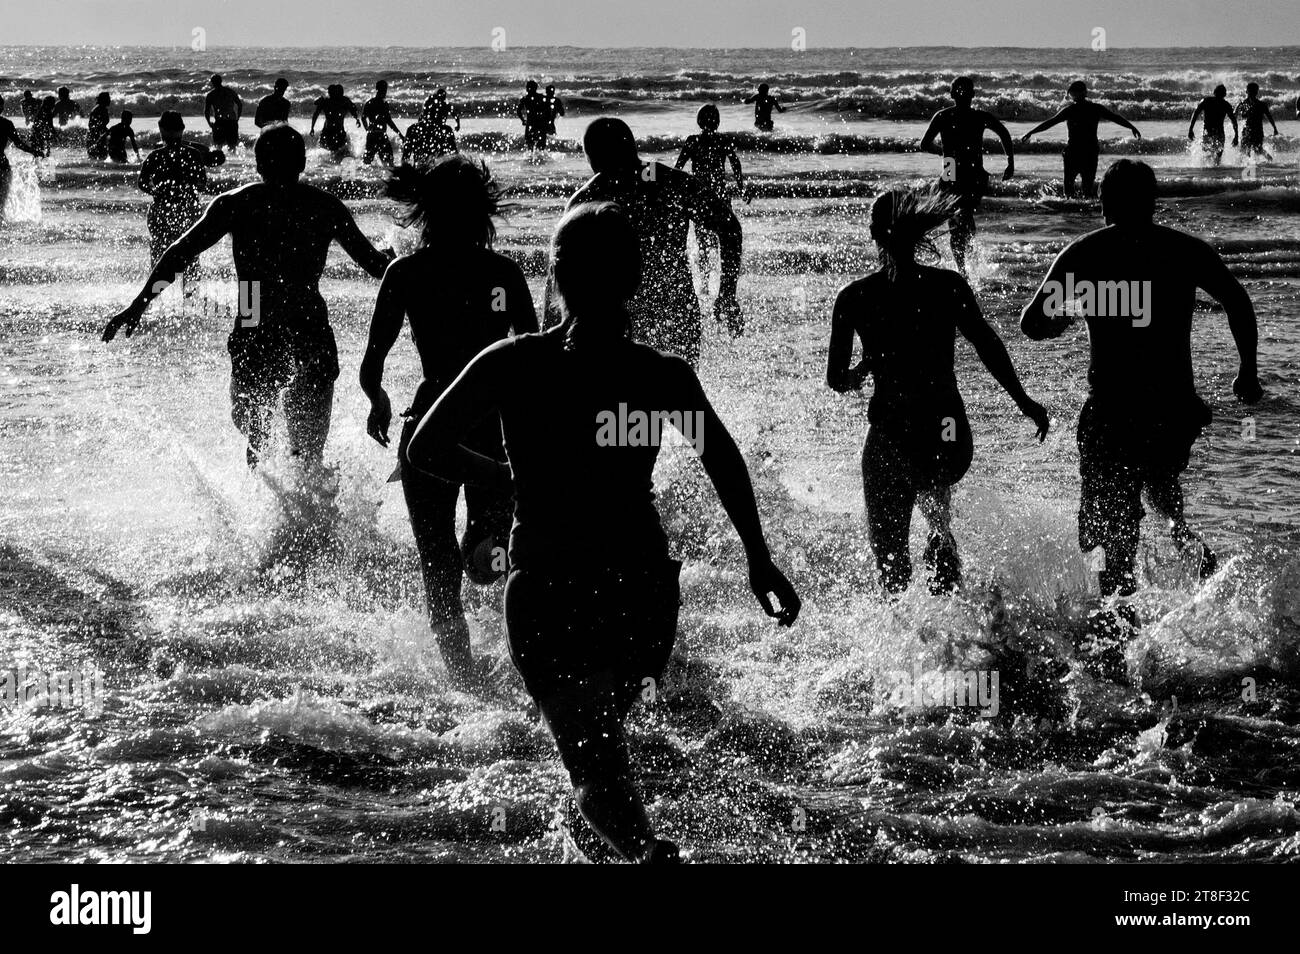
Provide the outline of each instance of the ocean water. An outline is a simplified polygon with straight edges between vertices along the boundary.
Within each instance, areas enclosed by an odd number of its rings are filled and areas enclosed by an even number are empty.
[[[205,76],[217,70],[251,102],[285,74],[300,126],[328,82],[343,81],[354,98],[383,76],[403,117],[437,84],[463,105],[462,148],[489,161],[520,204],[499,236],[539,289],[548,235],[566,197],[587,175],[576,140],[596,113],[626,117],[648,156],[671,161],[701,102],[719,102],[757,196],[738,209],[747,242],[740,296],[751,330],[736,342],[707,326],[700,377],[749,460],[771,546],[805,599],[797,627],[778,632],[749,597],[739,544],[687,448],[667,447],[655,476],[661,512],[684,571],[678,650],[662,687],[632,717],[633,740],[653,818],[698,861],[1291,861],[1299,857],[1300,413],[1300,252],[1296,49],[1113,51],[1004,50],[756,51],[185,50],[0,48],[0,95],[67,84],[83,102],[103,88],[134,109],[145,149],[160,109],[181,108],[197,138]],[[225,341],[236,307],[228,247],[206,254],[204,289],[188,302],[165,296],[132,339],[103,346],[97,332],[143,281],[149,247],[135,168],[90,165],[74,120],[46,163],[9,151],[16,171],[0,248],[0,667],[103,670],[102,711],[6,703],[0,670],[0,846],[15,861],[556,861],[580,857],[557,818],[567,780],[506,656],[498,587],[466,587],[475,647],[498,661],[489,699],[450,690],[423,616],[418,570],[391,456],[364,436],[365,400],[354,384],[376,286],[335,249],[323,283],[342,357],[325,493],[303,486],[287,460],[272,460],[269,480],[248,475],[229,414]],[[1078,75],[1144,131],[1139,144],[1110,129],[1103,158],[1138,153],[1158,168],[1161,220],[1212,241],[1248,288],[1259,316],[1263,402],[1247,411],[1230,394],[1236,356],[1221,309],[1203,301],[1192,340],[1199,389],[1215,413],[1184,478],[1191,518],[1223,558],[1218,574],[1199,586],[1154,519],[1143,528],[1139,634],[1128,648],[1132,688],[1095,683],[1073,662],[1070,639],[1101,599],[1076,541],[1077,461],[1072,427],[1085,393],[1083,335],[1035,344],[1018,335],[1018,314],[1061,245],[1099,224],[1094,208],[1059,213],[1039,201],[1059,194],[1059,130],[1043,136],[985,202],[973,272],[976,291],[1030,391],[1052,411],[1054,430],[1043,445],[963,344],[958,369],[976,436],[976,463],[957,491],[955,528],[969,583],[958,597],[934,598],[919,584],[895,604],[882,600],[864,531],[858,462],[867,397],[834,395],[823,383],[830,305],[838,288],[875,265],[864,225],[870,200],[884,185],[932,180],[937,160],[914,147],[955,71],[975,75],[981,101],[1020,133],[1061,105],[1064,86]],[[1250,78],[1277,104],[1273,161],[1210,168],[1185,137],[1196,98],[1222,80],[1234,100]],[[311,154],[307,178],[344,196],[374,241],[404,247],[378,170]],[[897,673],[998,672],[999,709],[898,705]],[[508,109],[528,76],[554,80],[571,108],[543,162],[527,161]],[[754,135],[740,98],[760,80],[789,98],[774,137]],[[388,364],[394,401],[414,390],[419,368],[404,338]],[[255,178],[246,152],[213,174],[214,191]]]

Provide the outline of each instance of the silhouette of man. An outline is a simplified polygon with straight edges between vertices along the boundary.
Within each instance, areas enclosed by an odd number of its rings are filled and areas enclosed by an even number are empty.
[[[783,113],[785,110],[776,97],[769,95],[769,84],[763,83],[758,86],[756,93],[750,95],[744,100],[745,104],[754,104],[755,110],[755,127],[761,131],[770,132],[774,130],[774,123],[772,117],[772,109]]]
[[[387,99],[388,82],[381,79],[376,82],[375,95],[364,105],[361,116],[361,124],[367,131],[366,141],[363,163],[370,164],[377,156],[384,165],[393,166],[393,156],[392,145],[387,134],[389,128],[401,139],[402,135],[392,118]]]
[[[97,97],[96,106],[92,108],[87,121],[87,153],[89,158],[102,160],[108,157],[108,131],[110,116],[110,94],[106,92],[100,92]]]
[[[1236,115],[1242,122],[1241,145],[1243,153],[1249,158],[1262,155],[1271,160],[1273,156],[1264,148],[1264,139],[1263,122],[1266,118],[1272,126],[1274,136],[1279,134],[1268,103],[1258,98],[1259,85],[1253,81],[1247,85],[1245,99],[1237,106]]]
[[[686,243],[690,223],[717,234],[721,245],[721,282],[713,313],[735,336],[743,333],[743,318],[736,300],[742,249],[742,227],[727,202],[694,176],[658,163],[641,160],[631,129],[621,120],[605,116],[592,121],[584,135],[584,150],[595,175],[568,200],[568,210],[588,202],[614,201],[625,209],[640,239],[643,258],[641,286],[629,304],[633,339],[681,357],[693,365],[699,360],[701,317],[687,256]],[[546,326],[560,323],[560,314],[547,285]]]
[[[304,138],[289,125],[270,125],[256,141],[255,154],[260,181],[218,195],[193,227],[166,250],[132,303],[106,324],[102,340],[111,341],[120,328],[132,335],[148,305],[201,253],[230,234],[236,273],[241,284],[241,313],[230,336],[232,420],[248,440],[247,463],[256,468],[279,395],[284,392],[284,412],[292,452],[310,464],[319,464],[329,429],[334,385],[339,371],[336,346],[325,301],[318,288],[331,242],[337,241],[346,253],[374,278],[381,278],[391,257],[377,250],[362,233],[343,201],[299,180],[307,162]],[[252,316],[242,314],[244,301],[256,301]]]
[[[40,157],[40,153],[32,146],[24,142],[18,135],[13,123],[2,115],[4,100],[0,96],[0,221],[3,220],[4,207],[12,183],[12,169],[4,152],[9,144],[36,157]]]
[[[282,77],[276,80],[272,92],[260,100],[255,110],[254,123],[259,130],[278,122],[288,122],[291,111],[291,104],[285,94],[289,85],[286,79]]]
[[[218,148],[230,147],[235,149],[239,144],[238,122],[242,115],[243,103],[235,91],[224,85],[221,74],[213,74],[210,80],[211,88],[205,98],[205,119],[211,129],[213,145]]]
[[[1075,324],[1075,313],[1086,321],[1091,356],[1088,372],[1089,395],[1080,414],[1077,433],[1081,487],[1078,540],[1085,553],[1100,547],[1104,558],[1099,581],[1103,596],[1129,596],[1137,590],[1134,563],[1143,511],[1142,496],[1168,521],[1175,545],[1197,559],[1203,580],[1216,570],[1216,555],[1186,524],[1180,474],[1188,464],[1191,447],[1210,419],[1210,410],[1196,392],[1191,357],[1191,328],[1198,287],[1222,304],[1241,360],[1232,391],[1248,404],[1263,396],[1258,379],[1256,317],[1248,294],[1213,249],[1197,237],[1153,223],[1156,195],[1156,176],[1147,164],[1122,158],[1107,169],[1100,194],[1105,227],[1075,240],[1058,255],[1038,292],[1022,313],[1021,330],[1034,340],[1058,337]],[[1137,621],[1130,608],[1120,612],[1125,623],[1106,613],[1094,618],[1084,649],[1093,670],[1112,679],[1122,677],[1124,637]],[[1061,293],[1063,287],[1080,293],[1072,308]]]
[[[920,149],[943,156],[944,167],[940,179],[940,191],[958,199],[955,216],[950,220],[950,246],[959,272],[966,274],[966,256],[976,231],[975,215],[990,178],[982,165],[984,130],[993,131],[1000,140],[1008,161],[1002,178],[1009,179],[1014,175],[1014,159],[1011,135],[1004,125],[990,113],[970,107],[976,90],[971,77],[962,76],[954,80],[949,89],[955,104],[935,113],[921,141]],[[941,142],[941,146],[935,146],[936,136]]]
[[[1188,140],[1194,142],[1196,120],[1201,117],[1203,124],[1202,148],[1215,166],[1221,163],[1226,137],[1224,126],[1224,119],[1230,120],[1234,131],[1232,143],[1234,147],[1238,145],[1239,137],[1238,123],[1232,107],[1226,99],[1226,87],[1221,84],[1214,89],[1213,96],[1203,98],[1195,109],[1189,125]]]
[[[345,127],[345,118],[350,113],[357,125],[362,125],[357,110],[352,100],[344,95],[344,87],[340,84],[333,84],[327,87],[327,96],[317,99],[311,122],[309,133],[314,135],[316,123],[319,117],[324,116],[324,124],[318,141],[320,146],[328,151],[336,162],[351,155],[351,142]]]
[[[1099,122],[1103,119],[1129,129],[1136,138],[1141,138],[1141,133],[1132,123],[1106,107],[1087,99],[1087,87],[1083,81],[1074,81],[1067,90],[1073,101],[1054,116],[1036,126],[1022,136],[1021,143],[1027,143],[1032,136],[1065,121],[1067,125],[1067,142],[1064,153],[1064,192],[1067,197],[1075,194],[1073,183],[1076,178],[1080,178],[1082,194],[1090,199],[1096,196],[1096,170],[1100,152],[1100,146],[1097,133]]]
[[[548,126],[550,122],[550,108],[545,99],[538,91],[537,81],[529,80],[526,84],[526,91],[517,104],[516,113],[524,127],[524,147],[534,151],[545,149]]]

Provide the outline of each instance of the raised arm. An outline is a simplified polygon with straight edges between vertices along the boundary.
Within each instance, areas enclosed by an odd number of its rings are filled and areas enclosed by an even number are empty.
[[[1054,116],[1040,123],[1024,134],[1021,138],[1021,142],[1027,142],[1032,136],[1049,129],[1064,121],[1067,117],[1069,106],[1061,110]]]
[[[695,374],[683,359],[669,358],[671,373],[666,376],[671,393],[667,402],[674,410],[680,408],[683,414],[699,415],[694,441],[696,452],[742,542],[748,563],[751,588],[767,615],[777,619],[781,626],[793,625],[802,605],[793,588],[773,562],[763,531],[751,481],[741,452],[708,400]],[[770,595],[776,595],[780,610],[774,608]]]
[[[841,290],[836,299],[833,309],[827,363],[826,382],[829,387],[839,393],[861,390],[870,371],[869,363],[865,355],[858,365],[850,368],[855,330],[853,322],[852,306],[858,298],[850,286]]]
[[[127,336],[132,336],[148,304],[165,290],[200,254],[213,246],[230,231],[235,198],[224,194],[214,200],[196,223],[165,251],[146,280],[144,286],[129,306],[106,323],[101,340],[112,341],[119,328],[124,328]]]
[[[1189,261],[1190,274],[1195,275],[1198,286],[1222,305],[1228,318],[1229,326],[1239,353],[1239,372],[1233,383],[1233,392],[1247,403],[1254,403],[1262,397],[1263,391],[1258,379],[1257,358],[1258,337],[1256,316],[1248,293],[1231,272],[1216,251],[1204,242],[1194,239],[1194,250]]]
[[[984,365],[1013,400],[1022,413],[1033,420],[1037,427],[1037,436],[1041,442],[1046,438],[1050,425],[1048,415],[1044,408],[1030,398],[1023,388],[1004,344],[996,331],[983,316],[973,293],[963,280],[958,280],[954,286],[957,299],[956,327],[971,344]]]

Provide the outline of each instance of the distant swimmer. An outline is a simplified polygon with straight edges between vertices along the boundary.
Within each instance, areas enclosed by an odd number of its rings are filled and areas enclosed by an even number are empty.
[[[1220,165],[1225,146],[1226,135],[1224,127],[1224,119],[1230,120],[1234,132],[1232,146],[1237,147],[1239,140],[1237,119],[1232,107],[1226,97],[1227,91],[1225,86],[1221,84],[1214,88],[1213,96],[1203,98],[1195,109],[1189,125],[1188,137],[1189,141],[1195,141],[1195,127],[1198,117],[1202,119],[1203,125],[1202,148],[1214,166]]]
[[[1096,196],[1096,171],[1100,150],[1097,132],[1099,122],[1103,119],[1129,129],[1136,138],[1141,138],[1141,133],[1132,123],[1106,107],[1087,99],[1087,87],[1083,81],[1075,81],[1068,87],[1068,93],[1074,101],[1049,119],[1039,124],[1023,135],[1020,142],[1027,143],[1032,136],[1062,122],[1066,122],[1068,136],[1064,154],[1064,192],[1067,197],[1075,194],[1073,182],[1077,176],[1081,181],[1081,193],[1089,199]]]
[[[87,153],[89,158],[101,160],[108,158],[109,151],[108,134],[111,98],[109,92],[99,92],[96,103],[89,114],[87,122]]]
[[[140,156],[140,151],[137,144],[132,127],[133,113],[129,110],[122,110],[119,122],[108,129],[107,134],[108,158],[112,161],[118,163],[125,163],[129,161],[126,149],[128,140],[138,162]]]
[[[1271,124],[1274,137],[1279,134],[1268,103],[1258,98],[1259,88],[1258,83],[1252,82],[1247,85],[1245,99],[1237,106],[1236,115],[1242,123],[1241,144],[1242,152],[1248,160],[1260,155],[1272,161],[1273,156],[1266,149],[1264,145],[1265,136],[1263,126],[1265,118]]]
[[[318,288],[331,242],[335,242],[370,275],[380,279],[390,259],[366,238],[341,200],[299,180],[307,162],[303,136],[290,126],[278,123],[260,133],[253,152],[261,182],[245,185],[216,197],[196,224],[166,250],[132,303],[107,323],[102,338],[110,342],[120,328],[133,335],[147,307],[197,257],[229,234],[242,300],[258,303],[249,316],[242,305],[230,338],[232,420],[248,441],[246,456],[249,467],[257,467],[281,391],[291,452],[311,465],[320,465],[329,430],[334,384],[339,371],[336,345],[325,301]]]
[[[743,317],[736,299],[742,251],[742,228],[728,202],[695,177],[661,164],[640,159],[632,132],[622,120],[604,116],[593,121],[585,130],[583,146],[594,176],[569,199],[568,210],[589,202],[614,201],[625,208],[641,240],[643,282],[629,304],[632,339],[684,358],[692,367],[698,362],[702,329],[699,301],[694,288],[686,248],[689,225],[716,233],[721,243],[721,287],[714,304],[714,315],[735,337],[743,333]],[[545,323],[549,326],[559,321],[558,303],[548,297]]]
[[[440,87],[424,101],[424,110],[430,112],[433,119],[439,124],[453,122],[455,131],[460,131],[460,110],[456,105],[449,103],[446,87]]]
[[[350,114],[358,126],[362,124],[354,103],[344,95],[344,87],[339,84],[333,84],[328,87],[326,96],[317,98],[309,132],[314,135],[317,119],[324,115],[323,127],[318,142],[320,147],[328,151],[336,162],[353,155],[350,138],[345,127],[346,116]]]
[[[1038,292],[1022,313],[1021,330],[1034,341],[1058,337],[1084,318],[1091,356],[1087,375],[1089,395],[1077,421],[1080,477],[1079,546],[1085,553],[1100,548],[1100,586],[1103,597],[1132,595],[1137,589],[1134,564],[1139,540],[1143,496],[1169,524],[1175,545],[1197,563],[1201,579],[1209,578],[1218,565],[1213,551],[1187,526],[1179,477],[1188,464],[1191,448],[1212,415],[1196,391],[1191,356],[1191,327],[1199,288],[1222,305],[1241,360],[1232,391],[1247,404],[1257,402],[1263,393],[1258,380],[1256,318],[1249,295],[1210,245],[1188,234],[1155,224],[1156,176],[1147,164],[1122,158],[1108,169],[1101,185],[1101,204],[1106,227],[1075,240],[1058,255]],[[1080,650],[1089,669],[1110,679],[1124,677],[1124,640],[1137,621],[1131,607],[1095,616]]]
[[[291,112],[291,104],[285,95],[289,85],[287,80],[283,77],[276,79],[272,92],[260,100],[255,110],[254,121],[255,126],[260,130],[274,123],[288,123]]]
[[[375,95],[365,103],[361,115],[361,125],[367,132],[362,163],[369,164],[377,157],[385,165],[390,166],[394,163],[392,145],[387,133],[390,128],[401,139],[402,135],[392,118],[387,98],[388,83],[380,78],[375,85]]]
[[[936,593],[951,592],[962,584],[961,562],[951,528],[951,491],[965,474],[973,458],[973,438],[955,373],[954,350],[958,333],[971,344],[986,368],[1034,425],[1041,443],[1050,428],[1047,411],[1025,393],[1002,341],[983,315],[967,280],[955,272],[922,265],[915,260],[918,250],[934,251],[929,234],[951,216],[957,199],[894,189],[879,196],[871,208],[870,233],[879,250],[882,268],[842,289],[833,308],[826,383],[838,393],[860,390],[869,376],[875,380],[867,414],[869,426],[861,457],[868,530],[882,584],[888,595],[904,592],[913,578],[909,539],[913,508],[918,506],[930,525],[924,560],[930,572],[929,588]],[[861,343],[862,361],[851,367],[855,335]]]
[[[71,99],[69,88],[65,86],[58,89],[54,113],[60,127],[66,126],[69,120],[74,117],[81,117],[85,115],[81,105]]]
[[[934,115],[921,141],[920,149],[944,156],[939,186],[941,193],[956,197],[955,215],[950,221],[950,247],[959,272],[966,274],[966,257],[976,231],[975,214],[986,191],[989,177],[983,166],[983,135],[986,129],[998,136],[1007,159],[1003,180],[1010,179],[1014,174],[1014,159],[1011,135],[1001,121],[988,112],[971,108],[975,90],[973,78],[963,76],[954,80],[949,89],[955,105],[940,110]],[[935,145],[936,136],[941,140],[941,148]]]
[[[142,165],[138,181],[139,188],[153,199],[146,221],[150,235],[150,257],[151,267],[157,264],[167,249],[198,220],[202,212],[203,198],[207,185],[207,167],[225,162],[224,152],[187,143],[183,141],[184,121],[177,111],[165,111],[158,122],[162,145],[149,154]],[[186,277],[190,279],[196,278],[195,263]]]
[[[552,136],[556,134],[556,119],[565,115],[565,107],[562,99],[557,96],[554,84],[545,86],[545,99],[548,117],[547,132]]]
[[[674,429],[691,443],[744,547],[750,592],[780,627],[795,624],[802,606],[794,588],[773,562],[744,458],[687,362],[630,340],[628,302],[641,284],[642,238],[622,208],[605,202],[574,206],[562,217],[552,240],[551,267],[565,316],[563,324],[541,334],[526,334],[493,344],[474,358],[419,423],[406,452],[411,465],[449,480],[515,494],[504,612],[511,657],[559,750],[582,820],[627,862],[680,863],[678,846],[657,836],[638,790],[624,722],[647,688],[661,683],[674,646],[681,598],[679,561],[673,558],[654,500],[652,477],[664,430]],[[508,464],[475,451],[470,443],[476,422],[500,418]]]
[[[7,146],[11,144],[16,148],[26,152],[38,158],[41,154],[33,147],[24,142],[17,133],[14,124],[2,115],[4,100],[0,96],[0,221],[3,221],[4,209],[12,183],[12,170],[6,154]]]
[[[204,116],[211,130],[213,145],[218,148],[235,148],[240,144],[238,126],[243,110],[243,101],[234,90],[224,85],[223,78],[220,74],[213,74],[210,79],[211,90],[206,94]]]
[[[754,104],[755,127],[761,131],[770,132],[774,130],[774,123],[772,117],[772,110],[783,113],[785,110],[776,96],[769,95],[769,85],[764,83],[759,85],[756,92],[747,97],[743,102],[747,104]]]
[[[40,102],[36,100],[31,90],[24,91],[21,103],[21,110],[25,125],[30,127],[40,107]]]
[[[450,127],[437,117],[446,115],[436,103],[426,102],[420,118],[408,127],[403,143],[403,164],[417,166],[430,164],[442,156],[457,152],[456,138]]]
[[[383,383],[384,363],[408,320],[424,376],[408,408],[403,411],[398,453],[402,486],[423,574],[429,622],[454,686],[476,689],[485,674],[474,660],[461,595],[463,575],[484,584],[503,574],[513,508],[509,489],[464,483],[467,524],[459,546],[456,537],[456,514],[461,485],[413,468],[405,455],[416,425],[476,355],[502,338],[537,331],[537,316],[527,282],[517,263],[492,249],[501,193],[484,164],[449,155],[427,167],[398,169],[387,193],[406,207],[402,223],[420,231],[418,250],[395,260],[387,269],[380,287],[360,372],[360,385],[372,403],[366,430],[381,446],[389,447],[393,408]],[[476,423],[461,439],[465,446],[502,466],[506,466],[499,419],[495,414]]]
[[[54,130],[55,110],[57,103],[56,97],[46,95],[37,111],[31,127],[31,143],[38,156],[45,158],[50,156],[54,138]]]
[[[537,81],[529,80],[526,84],[526,91],[517,104],[516,113],[524,127],[524,147],[535,152],[545,148],[550,120],[550,108],[543,97],[538,91]]]
[[[730,206],[730,193],[726,179],[726,165],[730,165],[736,184],[736,192],[747,204],[752,198],[747,191],[740,160],[731,141],[716,132],[720,125],[720,112],[714,104],[706,104],[697,112],[697,124],[702,132],[687,137],[674,168],[683,169],[687,163],[691,163],[691,174]],[[697,227],[696,234],[702,266],[711,249],[719,245],[712,232]]]

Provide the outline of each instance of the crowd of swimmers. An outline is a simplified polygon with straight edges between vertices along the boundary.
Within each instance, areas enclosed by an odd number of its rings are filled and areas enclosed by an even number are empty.
[[[319,283],[332,242],[380,282],[358,383],[371,405],[365,429],[382,447],[393,445],[422,571],[429,622],[453,685],[479,692],[489,675],[472,648],[461,595],[463,578],[485,585],[505,575],[504,608],[510,654],[554,739],[573,786],[574,815],[626,861],[679,861],[678,847],[656,835],[636,786],[623,724],[647,679],[660,680],[673,648],[679,608],[679,571],[654,503],[652,476],[660,437],[610,427],[611,416],[668,421],[690,441],[743,545],[753,597],[780,626],[795,624],[801,599],[770,553],[745,461],[696,376],[704,321],[686,253],[689,227],[711,234],[720,251],[721,279],[712,314],[726,334],[746,332],[738,295],[743,232],[725,188],[728,164],[739,195],[748,196],[740,161],[718,133],[718,111],[706,106],[674,167],[641,158],[632,130],[617,117],[595,118],[582,137],[592,177],[571,196],[551,238],[548,276],[539,308],[517,261],[493,249],[504,193],[485,163],[454,153],[392,170],[387,188],[419,246],[400,258],[371,244],[341,199],[302,181],[308,147],[279,104],[262,101],[254,153],[259,180],[198,203],[211,151],[183,143],[183,118],[166,113],[163,145],[143,165],[140,185],[157,199],[184,183],[176,214],[159,210],[152,268],[135,299],[104,326],[103,341],[134,333],[151,302],[227,235],[239,281],[260,285],[260,321],[237,323],[229,338],[231,418],[245,438],[248,467],[261,467],[273,418],[282,414],[290,451],[307,468],[320,467],[331,420],[339,353]],[[1120,158],[1100,180],[1102,227],[1065,246],[1022,311],[1020,330],[1032,340],[1059,337],[1084,324],[1089,339],[1088,397],[1079,418],[1079,548],[1103,553],[1098,582],[1104,597],[1075,646],[1081,665],[1100,679],[1125,679],[1125,646],[1140,622],[1124,599],[1137,591],[1135,561],[1144,499],[1166,519],[1174,542],[1203,579],[1216,572],[1217,555],[1186,523],[1180,477],[1210,411],[1195,389],[1189,338],[1198,288],[1222,304],[1240,359],[1233,392],[1247,404],[1260,400],[1256,320],[1249,295],[1209,244],[1156,222],[1157,180],[1146,163]],[[873,383],[861,461],[867,528],[883,593],[896,597],[914,580],[909,535],[914,508],[928,521],[924,579],[932,592],[949,594],[962,586],[962,563],[951,520],[952,491],[972,463],[976,445],[955,372],[955,338],[964,337],[1042,441],[1052,426],[1048,411],[1029,394],[963,273],[936,267],[935,235],[946,221],[969,228],[984,174],[977,144],[986,128],[1000,136],[1013,175],[1011,136],[996,118],[972,108],[974,83],[961,77],[951,85],[955,105],[935,115],[923,143],[946,159],[936,188],[888,188],[872,202],[869,225],[880,267],[841,289],[831,310],[825,384],[843,394]],[[1072,136],[1065,163],[1091,181],[1098,121],[1127,122],[1072,88],[1073,104],[1029,133],[1066,121]],[[395,424],[384,364],[407,324],[424,377]],[[331,132],[350,114],[368,131],[367,151],[393,126],[380,88],[359,117],[340,89],[316,103]],[[1140,319],[1062,296],[1059,289],[1138,285],[1146,290]],[[233,101],[223,94],[212,101],[208,123],[227,122]],[[464,491],[468,525],[456,537],[456,507]],[[435,99],[431,121],[452,115]]]

